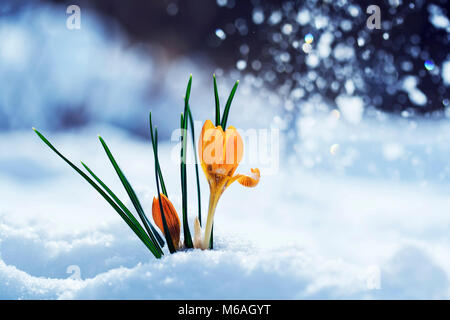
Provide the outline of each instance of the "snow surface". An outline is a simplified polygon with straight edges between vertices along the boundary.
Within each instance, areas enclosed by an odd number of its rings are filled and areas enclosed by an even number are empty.
[[[279,171],[266,175],[263,169],[261,182],[255,190],[233,185],[223,195],[216,213],[215,228],[216,249],[212,251],[193,250],[164,256],[162,260],[156,260],[112,209],[78,176],[40,141],[31,130],[2,133],[0,155],[0,189],[3,193],[0,208],[0,299],[91,299],[95,298],[144,299],[169,299],[262,298],[267,299],[354,298],[358,299],[385,298],[450,298],[449,186],[450,124],[446,122],[412,122],[387,118],[382,121],[362,119],[359,124],[348,123],[344,117],[309,115],[310,126],[300,133],[296,159],[289,148],[281,150]],[[98,126],[48,136],[55,145],[73,161],[83,160],[125,200],[125,195],[95,135],[101,133],[143,201],[146,212],[151,213],[151,199],[155,194],[152,155],[149,143],[112,127]],[[178,211],[180,207],[179,171],[171,158],[175,143],[161,143],[160,154],[169,194]],[[202,175],[202,209],[206,210],[208,194],[205,180]],[[191,219],[196,212],[196,194],[191,191]],[[339,144],[339,149],[331,155],[329,148],[332,143]]]

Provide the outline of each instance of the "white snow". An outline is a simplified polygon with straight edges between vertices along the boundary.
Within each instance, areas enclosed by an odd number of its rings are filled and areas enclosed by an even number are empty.
[[[450,253],[448,208],[450,204],[449,165],[450,148],[446,142],[450,137],[450,125],[446,122],[419,122],[412,126],[407,122],[362,120],[357,124],[348,124],[333,113],[324,119],[320,113],[304,117],[304,133],[296,149],[301,158],[293,160],[291,151],[281,157],[279,171],[268,176],[263,170],[260,185],[254,189],[244,188],[237,184],[226,190],[219,204],[215,222],[216,251],[184,251],[156,261],[117,215],[89,186],[58,158],[29,130],[1,134],[0,167],[0,188],[2,195],[0,213],[0,298],[44,299],[101,298],[137,299],[246,298],[450,298]],[[143,201],[146,212],[150,213],[151,199],[155,192],[151,149],[147,141],[140,141],[116,129],[106,126],[59,134],[47,134],[56,146],[74,161],[83,160],[125,200],[125,195],[96,138],[97,132],[102,134]],[[173,143],[161,143],[161,159],[169,195],[180,210],[178,170],[171,157]],[[206,210],[208,191],[202,176],[203,210]],[[196,211],[195,192],[191,191],[191,219]],[[339,143],[339,151],[331,156],[329,147]],[[80,275],[66,273],[69,269],[80,270]],[[307,158],[314,166],[307,166]]]

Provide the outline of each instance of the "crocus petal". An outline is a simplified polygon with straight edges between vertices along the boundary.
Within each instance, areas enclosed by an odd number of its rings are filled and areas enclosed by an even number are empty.
[[[209,181],[221,180],[221,177],[232,177],[243,157],[243,142],[241,137],[237,130],[232,126],[228,127],[224,132],[221,126],[214,126],[211,120],[206,120],[203,126],[200,136],[198,148],[201,166],[207,176]]]
[[[223,158],[223,130],[219,127],[215,127],[211,120],[207,120],[204,124],[200,135],[198,148],[199,156],[201,162],[207,165],[220,164]]]
[[[260,172],[258,168],[254,168],[256,169],[251,169],[251,173],[250,175],[246,175],[240,174],[234,176],[230,181],[227,186],[234,182],[235,181],[237,181],[242,185],[246,187],[254,187],[259,183],[260,177]]]
[[[175,248],[179,248],[180,236],[180,220],[176,211],[173,205],[170,201],[164,194],[160,194],[164,214],[169,231],[171,238]],[[155,223],[164,235],[164,229],[163,225],[161,212],[160,208],[159,199],[155,197],[153,197],[152,212],[153,219]]]
[[[242,161],[243,155],[243,142],[241,137],[237,130],[232,126],[231,126],[226,129],[225,134],[224,148],[225,152],[224,157],[224,166],[227,175],[233,175],[240,162]]]

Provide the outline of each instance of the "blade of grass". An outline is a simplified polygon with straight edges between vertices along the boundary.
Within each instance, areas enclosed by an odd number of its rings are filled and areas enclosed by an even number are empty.
[[[158,160],[157,174],[158,173],[161,186],[163,194],[167,197],[168,197],[167,189],[166,188],[163,177],[159,162]],[[149,116],[149,120],[151,137],[152,145],[154,153],[155,153],[155,146],[153,133],[153,129],[151,113],[150,111]]]
[[[186,142],[187,138],[185,133],[187,130],[185,126],[182,130],[184,131],[182,138],[182,148],[181,152],[182,156],[181,163],[181,173],[182,195],[182,201],[183,223],[184,240],[186,248],[192,248],[193,246],[192,240],[190,232],[188,223],[187,190],[187,185],[186,162]],[[187,117],[184,118],[187,120]]]
[[[231,92],[227,101],[226,104],[223,115],[221,123],[221,126],[224,131],[226,130],[226,126],[228,118],[228,116],[231,105],[233,99],[239,83],[239,80],[237,80],[231,91]]]
[[[189,249],[189,244],[190,232],[188,224],[187,215],[187,206],[185,206],[185,200],[187,197],[187,193],[185,181],[186,181],[186,176],[185,153],[185,147],[184,143],[185,139],[185,128],[184,130],[186,116],[185,118],[182,113],[181,118],[182,118],[181,129],[181,134],[180,138],[181,140],[180,163],[180,177],[182,197],[182,219],[183,223],[184,245]]]
[[[164,245],[164,241],[156,230],[153,226],[149,221],[140,203],[134,190],[129,182],[118,165],[106,143],[100,135],[99,139],[107,155],[122,183],[140,218],[147,232],[151,239],[158,242],[161,247],[165,246]],[[161,251],[162,252],[161,248],[159,248]]]
[[[184,114],[186,114],[186,105],[188,102],[190,98],[191,89],[192,83],[192,75],[191,73],[189,78],[187,87],[185,97],[185,107]]]
[[[84,167],[90,174],[103,188],[110,196],[116,203],[125,213],[128,217],[136,226],[143,235],[147,236],[147,235],[145,231],[137,220],[132,213],[123,203],[106,185],[85,163],[81,162]]]
[[[180,168],[181,174],[182,196],[183,227],[184,239],[184,243],[186,248],[193,248],[193,244],[188,222],[187,190],[186,158],[187,150],[187,132],[189,112],[189,100],[192,82],[192,74],[190,76],[186,91],[185,100],[184,117],[182,114],[181,143],[182,141],[181,152],[181,161]]]
[[[215,73],[214,75],[213,73],[214,94],[215,96],[215,126],[219,126],[221,124],[220,121],[220,105],[218,91],[217,86]]]
[[[193,117],[189,107],[188,112],[189,110],[189,118],[191,130],[193,149],[193,151],[195,159],[195,168],[196,176],[197,190],[198,210],[198,217],[201,227],[201,195],[200,184],[199,173],[198,164],[197,151],[195,145],[196,145],[195,140],[195,133]]]
[[[155,128],[154,146],[155,168],[155,174],[157,190],[159,204],[161,215],[163,226],[164,233],[169,250],[170,253],[175,253],[176,251],[167,223],[165,216],[164,210],[162,204],[161,196],[160,194],[158,169],[157,169],[159,165],[158,154],[158,135],[157,128]]]
[[[158,248],[158,244],[150,239],[147,235],[142,233],[139,229],[127,215],[126,213],[122,211],[120,207],[91,179],[82,171],[56,149],[37,129],[33,128],[33,129],[40,139],[53,151],[73,169],[89,183],[114,209],[135,233],[144,244],[153,254],[156,258],[160,258],[163,254]]]

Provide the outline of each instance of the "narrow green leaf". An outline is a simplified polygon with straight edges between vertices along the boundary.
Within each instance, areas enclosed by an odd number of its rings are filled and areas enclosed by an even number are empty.
[[[189,100],[191,91],[192,81],[192,73],[189,78],[189,79],[186,91],[185,100],[186,104],[185,102],[186,105]],[[184,114],[186,114],[186,108],[185,106],[185,110]]]
[[[187,193],[187,176],[186,172],[187,138],[187,133],[189,112],[189,100],[192,82],[192,74],[190,76],[186,91],[185,100],[184,117],[182,114],[181,136],[181,140],[182,144],[181,149],[181,162],[180,166],[181,176],[182,200],[183,223],[184,243],[186,248],[193,248],[193,244],[188,222],[188,209],[187,202],[188,198]]]
[[[109,159],[121,181],[140,218],[147,232],[151,239],[158,242],[161,247],[164,245],[164,241],[148,219],[142,207],[134,190],[129,182],[118,165],[106,143],[105,142],[102,137],[99,136],[99,139]],[[161,252],[163,251],[158,247]]]
[[[33,129],[41,140],[53,151],[73,169],[81,176],[103,197],[113,208],[121,217],[140,239],[153,254],[156,258],[160,258],[163,254],[158,248],[158,244],[151,239],[145,234],[142,234],[138,227],[130,219],[125,212],[123,212],[119,206],[91,179],[82,171],[56,149],[39,131],[34,128]]]
[[[228,116],[231,105],[233,99],[239,83],[239,81],[238,79],[233,87],[230,94],[225,107],[221,123],[221,126],[224,131],[226,130],[226,126],[228,118]]]
[[[163,194],[167,197],[168,197],[167,189],[166,188],[163,177],[159,162],[158,160],[158,165],[157,169],[161,186]],[[151,136],[152,145],[154,153],[155,153],[155,145],[153,133],[153,127],[151,113],[150,111],[149,116],[149,120]]]
[[[218,92],[216,80],[215,73],[213,76],[214,91],[215,99],[215,126],[219,126],[220,124],[220,105]]]
[[[198,218],[201,226],[201,197],[200,182],[199,175],[198,162],[196,146],[195,135],[194,123],[192,113],[190,110],[190,106],[189,109],[189,118],[191,130],[193,149],[193,151],[195,159],[195,168],[196,176],[197,190],[198,210]]]
[[[110,196],[116,203],[124,212],[128,217],[136,226],[139,231],[148,238],[148,237],[145,231],[141,226],[132,213],[115,194],[107,186],[85,163],[81,162],[84,167],[90,174],[102,187]]]
[[[171,253],[177,252],[174,246],[173,241],[168,228],[162,203],[160,195],[160,191],[159,186],[161,183],[161,187],[165,196],[168,197],[167,191],[164,182],[159,162],[157,147],[158,141],[157,129],[155,127],[155,137],[153,131],[153,127],[151,115],[150,111],[149,118],[151,136],[151,140],[153,148],[154,153],[155,173],[156,182],[157,188],[157,194],[162,218],[164,233],[169,250],[170,254]]]
[[[157,192],[159,204],[163,226],[164,233],[169,250],[170,253],[175,253],[176,251],[166,220],[164,211],[160,194],[159,182],[157,169],[159,164],[158,155],[158,133],[156,127],[155,129],[155,133],[154,142],[155,150],[154,154],[155,160],[155,176],[156,180]]]

